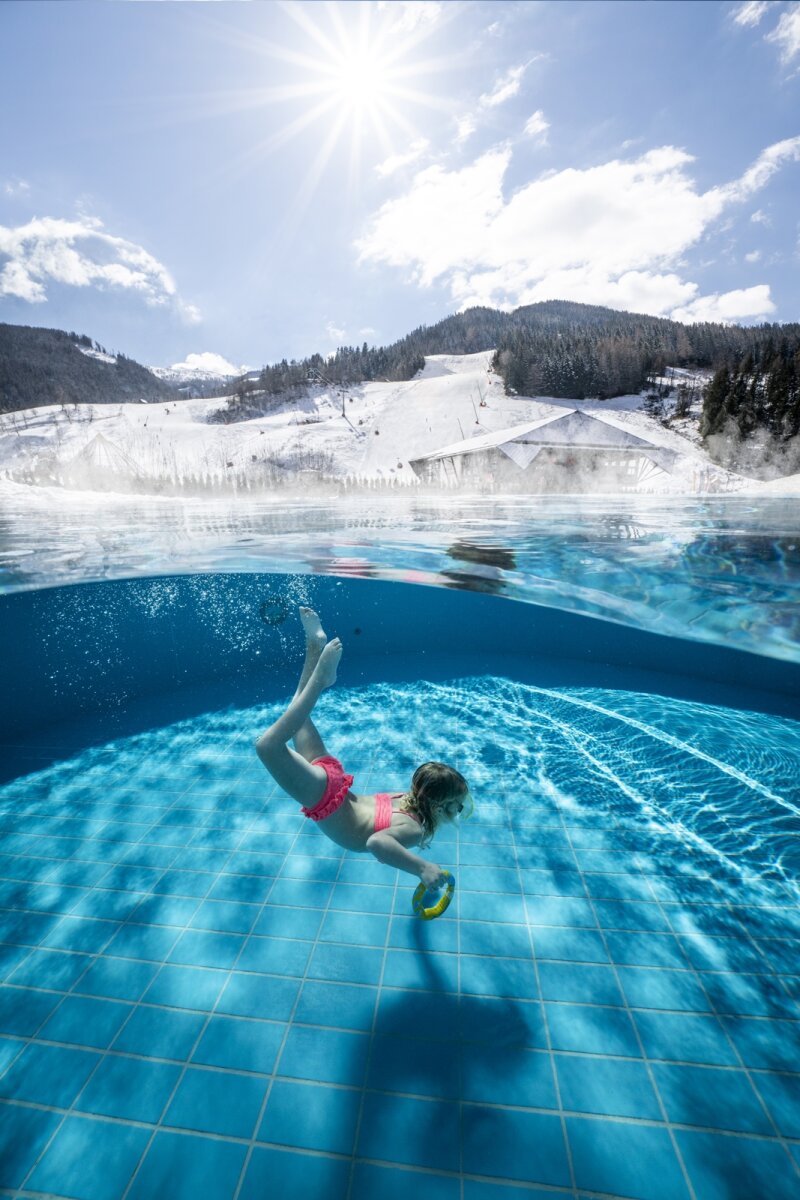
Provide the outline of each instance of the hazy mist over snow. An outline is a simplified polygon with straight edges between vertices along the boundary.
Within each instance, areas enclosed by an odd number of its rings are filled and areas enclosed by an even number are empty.
[[[0,43],[0,99],[9,118],[0,133],[0,321],[78,330],[141,361],[215,374],[365,341],[381,345],[472,303],[508,308],[544,299],[567,299],[695,321],[797,320],[797,192],[800,175],[800,6],[792,0],[646,3],[593,0],[451,3],[397,0],[392,3],[4,5]]]

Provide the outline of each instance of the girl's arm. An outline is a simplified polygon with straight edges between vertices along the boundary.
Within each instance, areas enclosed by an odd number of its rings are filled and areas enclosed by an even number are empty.
[[[380,862],[417,876],[429,888],[440,887],[444,881],[444,875],[440,867],[414,854],[400,843],[394,835],[382,831],[373,834],[367,839],[366,847]]]

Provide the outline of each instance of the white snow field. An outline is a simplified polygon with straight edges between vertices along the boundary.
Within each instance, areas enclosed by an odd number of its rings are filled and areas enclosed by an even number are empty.
[[[132,404],[51,406],[0,415],[0,489],[19,493],[20,486],[130,494],[203,494],[204,490],[269,491],[276,481],[305,485],[321,477],[418,484],[409,461],[467,439],[577,409],[676,453],[674,469],[640,482],[634,490],[651,493],[695,494],[744,491],[800,494],[800,476],[764,484],[732,474],[713,464],[698,442],[696,419],[688,418],[668,429],[644,412],[642,394],[601,401],[506,396],[501,378],[490,370],[491,351],[462,356],[429,355],[421,372],[412,380],[399,383],[371,382],[343,389],[312,387],[302,399],[273,397],[268,415],[232,424],[209,423],[209,415],[226,407],[226,397]]]

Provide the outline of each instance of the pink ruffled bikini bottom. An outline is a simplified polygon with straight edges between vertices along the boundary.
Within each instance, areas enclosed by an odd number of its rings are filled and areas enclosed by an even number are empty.
[[[326,756],[314,759],[312,765],[319,765],[325,770],[327,777],[326,788],[320,801],[312,808],[303,807],[302,812],[309,818],[316,822],[323,821],[334,813],[341,807],[354,780],[353,776],[345,773],[341,762],[333,756]]]

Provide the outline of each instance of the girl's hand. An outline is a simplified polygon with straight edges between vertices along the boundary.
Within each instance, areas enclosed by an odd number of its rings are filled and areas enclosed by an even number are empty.
[[[420,872],[420,879],[425,886],[427,891],[439,891],[446,881],[445,872],[436,864],[427,862]]]

